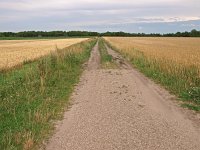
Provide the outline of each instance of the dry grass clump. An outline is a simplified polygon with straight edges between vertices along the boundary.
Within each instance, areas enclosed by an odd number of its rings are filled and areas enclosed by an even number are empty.
[[[56,50],[57,49],[62,49],[71,45],[87,40],[87,38],[75,38],[73,39],[64,39],[44,40],[4,40],[0,41],[0,69],[7,69],[14,66],[21,64],[24,62],[28,62],[36,59],[43,56],[48,54],[51,52]]]

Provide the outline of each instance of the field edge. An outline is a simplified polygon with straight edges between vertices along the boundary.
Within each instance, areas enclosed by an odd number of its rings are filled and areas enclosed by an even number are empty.
[[[0,79],[1,87],[0,96],[2,100],[0,103],[1,108],[0,111],[0,118],[5,121],[0,123],[0,149],[32,149],[39,148],[43,141],[49,137],[52,134],[54,126],[54,121],[61,119],[66,107],[68,106],[70,96],[73,91],[75,85],[79,82],[79,78],[83,70],[83,64],[89,59],[91,50],[96,43],[96,39],[90,39],[66,48],[65,49],[61,49],[47,56],[33,62],[25,64],[21,67],[7,72],[0,72]]]
[[[187,90],[183,91],[180,93],[174,90],[173,84],[169,86],[169,82],[168,81],[172,80],[172,79],[163,73],[158,71],[159,70],[152,69],[154,70],[149,69],[149,64],[147,59],[142,55],[141,54],[140,58],[130,58],[124,53],[117,48],[107,40],[104,37],[104,39],[108,46],[112,48],[114,50],[120,53],[125,59],[131,63],[131,65],[142,73],[147,77],[151,79],[158,84],[159,84],[162,86],[172,94],[177,96],[177,100],[180,102],[180,106],[187,108],[194,111],[198,113],[200,112],[200,104],[194,100],[192,98],[193,95],[190,96],[189,94],[194,93],[194,99],[195,97],[196,99],[195,94],[198,95],[199,92],[200,94],[200,91],[192,91]],[[174,80],[178,80],[177,78]],[[159,79],[158,77],[159,75]],[[198,99],[198,96],[197,97]]]

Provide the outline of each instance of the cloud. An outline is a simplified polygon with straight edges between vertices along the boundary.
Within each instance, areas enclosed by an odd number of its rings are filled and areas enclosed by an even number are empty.
[[[137,1],[127,0],[125,1],[117,0],[75,0],[77,1],[72,0],[1,0],[0,3],[0,8],[3,9],[17,10],[22,11],[41,10],[57,10],[61,9],[70,10],[81,10],[92,9],[94,10],[98,9],[102,10],[109,9],[126,9],[135,7],[152,6],[161,5],[164,3],[165,5],[170,4],[177,4],[182,0],[143,0]]]
[[[200,20],[200,0],[142,0],[138,1],[128,0],[121,1],[123,0],[0,0],[0,31],[7,31],[26,30],[30,29],[39,30],[43,29],[52,30],[56,29],[61,30],[68,28],[76,30],[79,29],[87,29],[89,28],[94,29],[94,27],[100,25],[104,26],[104,30],[106,31],[108,26],[118,26],[114,28],[121,29],[120,24],[124,29],[126,24],[137,24],[160,23],[172,23],[188,21],[193,21]]]

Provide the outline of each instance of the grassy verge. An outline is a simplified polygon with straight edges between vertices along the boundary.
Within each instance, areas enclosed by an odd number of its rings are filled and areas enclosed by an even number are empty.
[[[15,149],[32,149],[42,142],[43,139],[46,138],[53,128],[52,120],[57,119],[61,117],[65,107],[67,106],[69,97],[75,84],[79,81],[79,77],[82,71],[82,64],[90,57],[90,51],[95,44],[97,40],[90,40],[77,44],[62,50],[58,50],[50,55],[34,62],[23,65],[20,69],[13,70],[0,73],[0,120],[0,149],[10,150]]]
[[[114,62],[112,56],[108,54],[107,49],[105,45],[105,40],[101,38],[99,40],[99,49],[101,57],[101,64],[102,68],[113,69],[111,68],[116,68],[117,66]]]
[[[107,42],[109,46],[119,52],[127,59],[137,68],[148,77],[152,79],[158,83],[162,85],[171,92],[179,97],[185,103],[181,106],[183,106],[196,111],[200,111],[200,80],[199,73],[198,69],[193,66],[189,67],[191,68],[186,68],[182,66],[177,64],[173,64],[173,62],[168,62],[164,60],[159,60],[155,58],[147,58],[141,51],[133,49],[131,50],[122,50],[118,49],[113,45]]]

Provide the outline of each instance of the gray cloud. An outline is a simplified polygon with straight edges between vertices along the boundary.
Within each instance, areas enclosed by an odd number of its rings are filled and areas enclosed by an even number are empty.
[[[129,32],[140,32],[143,30],[146,32],[154,32],[154,30],[159,30],[156,32],[164,32],[172,29],[169,23],[173,23],[177,24],[180,22],[185,23],[180,28],[179,25],[175,26],[172,32],[182,30],[190,30],[191,28],[195,28],[199,29],[200,11],[200,1],[196,0],[142,0],[138,1],[128,0],[120,1],[122,0],[0,0],[0,31],[9,31],[32,30],[88,30],[107,31],[108,29],[117,31],[122,30],[127,30],[127,28]],[[187,22],[190,23],[190,21],[197,21],[195,26],[187,24]],[[151,27],[146,31],[144,26],[152,23]],[[157,28],[156,24],[159,24],[163,26],[163,28]],[[136,28],[131,28],[131,26]],[[154,23],[155,29],[153,26]]]

